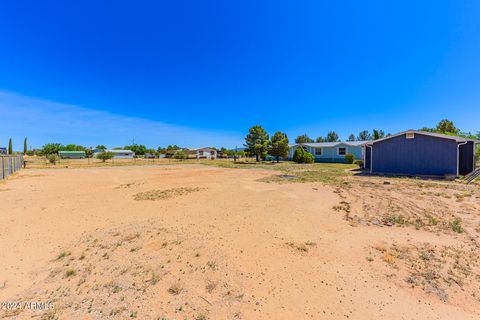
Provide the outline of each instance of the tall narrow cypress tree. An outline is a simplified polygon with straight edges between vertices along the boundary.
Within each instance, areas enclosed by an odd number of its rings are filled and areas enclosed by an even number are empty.
[[[22,153],[26,154],[27,152],[27,148],[28,150],[27,145],[27,139],[25,136],[24,143],[24,152]]]
[[[13,154],[12,139],[11,137],[9,140],[8,151],[8,153],[9,155]]]

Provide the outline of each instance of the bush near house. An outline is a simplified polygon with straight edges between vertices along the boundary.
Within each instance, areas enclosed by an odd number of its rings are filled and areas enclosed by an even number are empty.
[[[49,154],[47,157],[48,161],[52,164],[56,164],[57,160],[58,160],[58,156],[55,154]]]
[[[297,148],[293,156],[293,161],[299,163],[312,163],[314,162],[314,158],[312,154],[302,148]]]
[[[352,154],[346,154],[345,157],[345,162],[348,164],[353,164],[355,159],[354,155]]]
[[[310,153],[306,151],[304,153],[304,163],[313,163],[314,161],[314,156]]]
[[[362,160],[356,160],[355,159],[354,164],[358,165],[361,169],[362,168],[364,167],[364,161]]]
[[[297,163],[302,163],[303,161],[303,154],[304,152],[303,148],[296,148],[292,160]]]
[[[109,160],[113,158],[114,157],[114,153],[112,152],[108,152],[104,151],[100,153],[97,156],[98,159],[102,160],[102,162],[106,162],[106,160]]]
[[[175,159],[186,159],[186,155],[184,151],[182,150],[180,150],[176,152],[174,156]]]

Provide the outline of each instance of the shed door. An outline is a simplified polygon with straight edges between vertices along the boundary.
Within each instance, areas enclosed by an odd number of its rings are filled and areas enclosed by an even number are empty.
[[[364,163],[365,169],[370,169],[371,163],[371,153],[372,147],[366,146],[365,149],[365,159]]]
[[[474,151],[475,147],[474,143],[471,141],[467,143],[467,144],[459,146],[459,174],[462,175],[466,175],[474,170]]]

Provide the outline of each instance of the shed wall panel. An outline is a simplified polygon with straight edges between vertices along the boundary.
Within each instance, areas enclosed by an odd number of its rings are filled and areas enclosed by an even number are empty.
[[[407,139],[405,134],[393,138],[377,142],[373,144],[372,166],[372,172],[420,175],[431,175],[436,176],[453,175],[457,175],[457,141],[418,134],[412,139]]]

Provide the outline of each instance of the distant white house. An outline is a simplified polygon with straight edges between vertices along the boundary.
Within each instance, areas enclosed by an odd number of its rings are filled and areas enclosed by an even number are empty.
[[[207,147],[203,148],[195,149],[190,150],[190,152],[194,152],[194,155],[195,153],[197,159],[216,159],[217,157],[217,150],[213,148]]]
[[[134,158],[135,154],[133,151],[129,150],[124,150],[110,149],[104,150],[96,149],[93,154],[93,157],[97,157],[99,153],[104,152],[111,152],[114,154],[114,158],[117,159],[129,159]]]
[[[8,154],[7,149],[7,148],[0,147],[0,155],[7,155]]]

